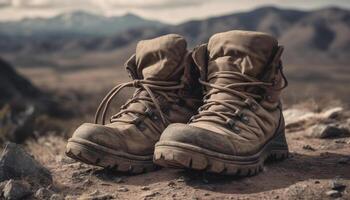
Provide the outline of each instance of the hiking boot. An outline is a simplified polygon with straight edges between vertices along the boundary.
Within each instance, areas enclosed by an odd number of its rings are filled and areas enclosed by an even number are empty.
[[[121,84],[112,89],[102,101],[96,113],[95,123],[84,123],[77,129],[69,140],[66,149],[66,154],[70,157],[85,163],[127,172],[138,173],[154,169],[153,158],[154,146],[163,131],[169,124],[174,122],[183,123],[187,122],[196,112],[201,103],[202,98],[201,91],[193,89],[199,86],[198,80],[195,81],[191,79],[192,73],[196,73],[194,64],[191,58],[191,54],[186,50],[186,42],[184,38],[178,35],[172,34],[149,40],[140,41],[137,45],[135,54],[126,62],[126,68],[133,81]],[[104,123],[112,100],[119,91],[125,87],[135,87],[136,89],[132,97],[122,106],[120,111],[111,117],[108,124]]]
[[[207,44],[197,47],[192,54],[193,59],[201,73],[201,82],[204,91],[203,104],[199,109],[199,113],[191,118],[188,124],[175,123],[167,127],[162,134],[160,141],[156,144],[154,158],[155,163],[162,166],[195,169],[209,172],[244,176],[255,174],[262,169],[263,163],[268,157],[283,158],[287,156],[288,150],[284,132],[284,122],[280,97],[281,90],[287,86],[287,81],[282,72],[282,65],[280,59],[283,49],[273,37],[264,33],[244,31],[231,31],[213,35]]]

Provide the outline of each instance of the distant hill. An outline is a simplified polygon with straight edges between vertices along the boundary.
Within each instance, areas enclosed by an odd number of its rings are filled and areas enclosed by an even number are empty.
[[[236,29],[253,30],[267,32],[277,37],[281,44],[285,46],[285,61],[288,63],[308,65],[309,64],[348,65],[348,59],[350,56],[350,11],[344,9],[331,7],[312,11],[305,11],[286,9],[282,9],[274,7],[263,7],[251,11],[210,18],[203,20],[196,20],[173,26],[161,26],[157,28],[151,27],[135,27],[106,36],[84,37],[74,37],[71,35],[59,35],[54,37],[46,35],[35,38],[28,36],[18,36],[0,35],[0,54],[7,56],[10,60],[23,66],[27,64],[42,65],[53,64],[51,59],[59,59],[71,58],[90,57],[85,55],[92,55],[103,54],[102,65],[115,64],[121,64],[121,62],[116,63],[117,57],[107,58],[109,56],[114,56],[119,55],[118,59],[124,62],[126,58],[134,49],[136,42],[142,39],[154,37],[169,33],[177,33],[185,36],[189,42],[190,48],[200,43],[206,42],[210,36],[214,33]],[[91,34],[97,30],[102,32],[106,30],[99,29],[95,29]],[[41,55],[51,55],[55,55],[55,58],[49,56],[45,57]],[[16,60],[10,55],[16,54]],[[33,51],[38,56],[32,56]],[[108,61],[103,64],[103,60]],[[56,17],[62,19],[65,17]],[[85,31],[87,35],[90,32]]]
[[[75,11],[77,12],[64,13],[51,18],[32,18],[24,19],[19,21],[3,22],[0,23],[0,34],[3,35],[13,36],[32,37],[38,38],[42,37],[53,36],[51,37],[59,36],[63,37],[64,35],[69,36],[108,36],[131,28],[158,27],[163,26],[162,22],[147,20],[132,14],[127,14],[123,16],[107,17],[82,11]]]

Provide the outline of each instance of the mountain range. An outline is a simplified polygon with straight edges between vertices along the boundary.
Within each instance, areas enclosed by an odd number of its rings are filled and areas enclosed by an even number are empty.
[[[30,65],[66,65],[96,65],[91,62],[82,62],[78,60],[98,55],[101,60],[101,65],[121,64],[134,50],[136,42],[142,39],[151,38],[170,33],[177,33],[185,36],[189,43],[189,47],[193,47],[197,44],[205,42],[215,33],[235,29],[261,31],[269,33],[275,36],[285,48],[285,59],[287,63],[310,65],[324,64],[335,65],[348,65],[348,59],[350,55],[350,10],[332,7],[309,11],[275,8],[277,7],[263,7],[251,11],[199,20],[190,21],[177,25],[168,25],[153,21],[149,21],[130,14],[123,17],[107,18],[95,15],[79,12],[72,15],[74,20],[65,21],[68,16],[62,15],[48,19],[40,19],[26,20],[16,23],[12,22],[12,27],[17,27],[17,29],[4,28],[7,23],[0,24],[0,56],[6,57],[10,60],[23,66]],[[58,31],[54,31],[54,27],[39,28],[45,24],[56,24],[51,21],[58,21],[66,25]],[[72,62],[65,62],[57,63],[57,59],[63,59],[72,58],[79,61],[79,64]],[[27,26],[32,27],[30,33],[35,33],[35,30],[45,30],[38,34],[23,34]],[[128,23],[126,19],[133,18],[136,23]],[[118,23],[123,24],[118,30],[114,29]],[[95,25],[85,25],[91,23]],[[105,28],[95,28],[100,26]],[[122,61],[117,62],[117,58]]]
[[[58,36],[64,36],[71,37],[76,36],[80,37],[85,36],[107,36],[115,34],[119,32],[125,31],[131,28],[158,27],[164,25],[163,23],[156,21],[144,19],[131,13],[121,16],[107,17],[82,11],[76,11],[74,12],[65,13],[49,18],[28,18],[18,21],[0,22],[0,34],[4,35],[20,37],[35,37],[37,38],[51,36],[53,37]]]

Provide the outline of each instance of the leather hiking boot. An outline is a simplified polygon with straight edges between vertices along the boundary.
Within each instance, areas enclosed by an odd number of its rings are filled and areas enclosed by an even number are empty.
[[[287,157],[288,149],[284,132],[284,120],[281,107],[280,94],[281,90],[287,86],[287,81],[283,74],[280,58],[283,49],[273,37],[264,33],[244,31],[231,31],[213,35],[207,44],[197,47],[192,54],[193,59],[201,73],[201,82],[204,91],[203,104],[199,109],[199,113],[191,118],[188,124],[175,123],[167,127],[162,134],[160,141],[156,144],[154,158],[155,163],[163,166],[193,169],[216,173],[245,176],[255,174],[261,170],[264,162],[268,157],[279,158]]]
[[[66,154],[70,157],[86,163],[131,173],[140,173],[154,169],[153,159],[154,145],[159,139],[162,132],[169,124],[174,122],[185,123],[195,114],[202,101],[201,91],[195,91],[194,87],[200,87],[198,80],[194,81],[191,79],[192,73],[196,73],[196,68],[191,58],[191,54],[186,50],[187,46],[185,39],[178,35],[172,34],[149,40],[140,41],[137,45],[135,54],[126,62],[126,68],[133,81],[121,84],[112,89],[102,101],[96,113],[95,119],[95,123],[84,123],[77,129],[69,140],[66,149]],[[132,97],[121,108],[119,112],[111,117],[108,124],[104,123],[112,100],[119,91],[125,87],[136,87],[135,91]]]

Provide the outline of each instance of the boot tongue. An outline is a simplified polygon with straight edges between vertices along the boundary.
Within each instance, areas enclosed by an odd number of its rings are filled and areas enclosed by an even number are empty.
[[[238,76],[234,78],[226,78],[222,77],[218,78],[210,78],[215,73],[221,71],[229,71],[238,72],[248,76],[258,79],[265,71],[268,66],[267,65],[274,50],[278,44],[274,38],[264,33],[245,31],[230,31],[227,32],[216,34],[210,38],[207,48],[208,55],[207,76],[209,82],[213,84],[225,85],[244,82],[243,78]],[[235,99],[240,100],[239,96],[233,96],[228,93],[223,92],[223,93],[212,94],[210,98],[223,100],[226,99],[231,100]],[[212,105],[210,109],[213,111],[227,111],[227,108],[221,105]],[[247,87],[235,87],[235,91],[248,91],[255,94],[253,85],[251,88]],[[208,86],[208,92],[212,89]]]
[[[184,57],[187,52],[186,48],[187,44],[184,38],[179,35],[174,34],[170,34],[153,39],[140,41],[137,45],[136,50],[136,56],[137,74],[140,79],[159,81],[179,81],[184,67],[182,63]]]
[[[258,78],[265,69],[266,65],[278,44],[276,39],[267,34],[258,32],[242,31],[230,31],[227,32],[216,34],[211,37],[208,43],[208,52],[209,56],[208,69],[207,74],[209,78],[214,73],[220,71],[235,71],[253,77]],[[232,83],[232,80],[221,80],[217,79],[209,82],[216,83]]]

